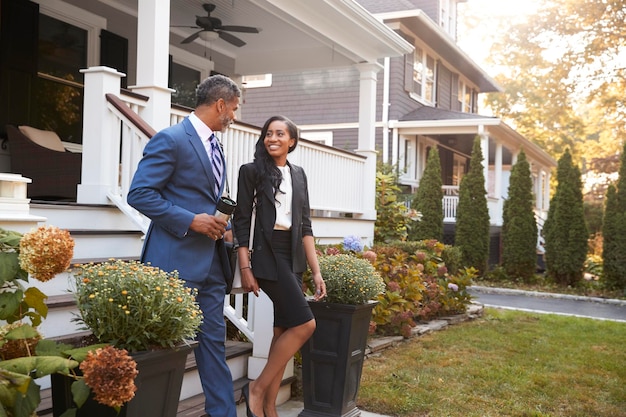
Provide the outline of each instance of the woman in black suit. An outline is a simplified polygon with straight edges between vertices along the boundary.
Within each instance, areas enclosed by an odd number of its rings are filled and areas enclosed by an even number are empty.
[[[318,264],[310,217],[310,210],[306,175],[301,167],[290,164],[286,155],[297,147],[299,128],[285,116],[272,116],[264,125],[257,143],[253,162],[240,167],[238,180],[237,207],[233,219],[235,233],[239,246],[238,254],[242,276],[242,287],[258,296],[260,288],[267,294],[274,304],[274,331],[267,362],[259,377],[243,388],[248,417],[278,417],[275,404],[284,370],[289,360],[311,336],[315,329],[315,320],[302,291],[302,274],[309,264],[315,286],[315,300],[320,300],[327,294]],[[248,258],[249,235],[253,207],[256,211],[256,216],[251,265]]]

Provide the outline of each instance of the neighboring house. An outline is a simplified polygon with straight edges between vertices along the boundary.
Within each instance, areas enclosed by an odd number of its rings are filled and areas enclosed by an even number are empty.
[[[444,188],[445,243],[453,243],[459,183],[468,169],[473,140],[478,135],[481,139],[492,229],[491,264],[498,263],[503,203],[507,196],[509,173],[522,147],[530,162],[534,186],[535,208],[540,230],[548,212],[550,176],[557,162],[544,151],[497,118],[477,115],[479,93],[502,91],[496,82],[456,45],[457,0],[356,0],[364,7],[414,46],[414,50],[401,57],[384,58],[377,76],[375,147],[381,161],[397,165],[401,172],[400,180],[409,195],[417,188],[425,167],[428,148],[436,146],[439,150]],[[303,137],[351,151],[358,150],[361,145],[359,128],[362,74],[350,67],[276,73],[251,77],[245,92],[246,103],[242,113],[246,121],[257,124],[271,114],[285,114],[300,125]]]
[[[74,264],[110,258],[138,258],[147,221],[125,203],[126,193],[145,144],[156,131],[179,121],[191,111],[195,85],[215,70],[240,82],[243,76],[284,71],[306,71],[317,68],[354,68],[363,80],[354,94],[359,98],[359,116],[352,121],[359,126],[358,152],[347,152],[304,139],[290,159],[305,168],[309,177],[314,229],[321,242],[337,242],[350,233],[361,236],[364,242],[372,242],[375,217],[375,140],[376,74],[384,58],[405,55],[414,47],[352,0],[213,0],[209,3],[202,0],[1,0],[0,13],[0,227],[24,232],[43,222],[69,230],[76,241]],[[254,344],[251,358],[232,365],[233,378],[255,378],[264,364],[271,337],[271,305],[266,297],[250,297],[249,308],[243,309],[243,295],[226,298],[225,314]],[[260,132],[259,124],[249,122],[242,111],[238,121],[221,136],[227,156],[231,190],[235,195],[238,166],[251,160],[254,146]],[[65,335],[77,330],[71,320],[71,304],[67,298],[67,279],[38,284],[50,297],[51,312],[42,329],[46,336]],[[78,171],[59,174],[73,164],[63,163],[68,149],[79,156]],[[31,126],[43,132],[28,132],[40,144],[34,144],[9,126]],[[186,396],[199,392],[197,386],[182,394]],[[289,384],[281,390],[289,396]]]

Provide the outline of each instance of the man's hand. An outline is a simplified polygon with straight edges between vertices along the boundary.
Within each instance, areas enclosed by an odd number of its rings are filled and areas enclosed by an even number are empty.
[[[212,215],[205,213],[194,215],[194,218],[190,226],[191,230],[198,233],[203,234],[215,240],[221,239],[226,231],[227,222]]]

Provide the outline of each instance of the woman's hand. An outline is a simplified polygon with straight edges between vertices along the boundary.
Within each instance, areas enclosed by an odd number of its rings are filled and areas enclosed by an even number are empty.
[[[242,287],[245,291],[249,292],[253,292],[255,296],[259,297],[259,287],[257,279],[255,278],[251,268],[247,267],[248,268],[241,269]]]
[[[327,295],[325,283],[322,277],[320,272],[319,272],[312,274],[312,278],[315,285],[315,289],[314,298],[315,301],[318,301],[322,299]]]

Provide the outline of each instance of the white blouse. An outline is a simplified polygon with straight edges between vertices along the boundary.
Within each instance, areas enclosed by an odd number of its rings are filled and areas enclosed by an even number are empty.
[[[282,175],[282,181],[280,185],[280,190],[276,195],[276,200],[275,204],[276,210],[276,222],[274,228],[276,230],[290,230],[292,222],[292,198],[293,194],[292,181],[289,165],[282,166],[284,167],[278,166],[278,167]]]

